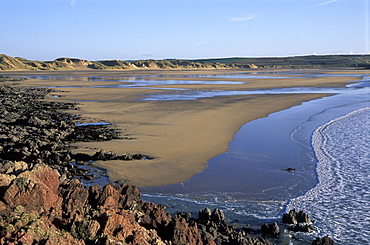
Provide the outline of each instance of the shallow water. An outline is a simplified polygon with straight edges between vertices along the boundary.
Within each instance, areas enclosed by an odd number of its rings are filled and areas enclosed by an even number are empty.
[[[357,89],[352,87],[342,88],[308,87],[292,87],[288,88],[277,88],[273,89],[251,90],[221,90],[204,91],[200,90],[189,90],[183,93],[169,94],[163,93],[151,95],[141,100],[144,100],[142,101],[159,100],[195,100],[203,98],[208,98],[220,96],[250,95],[255,95],[278,94],[297,94],[320,93],[324,93],[335,94]]]

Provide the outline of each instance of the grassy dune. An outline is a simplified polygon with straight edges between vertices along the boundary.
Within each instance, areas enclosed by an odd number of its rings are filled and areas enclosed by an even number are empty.
[[[249,64],[253,64],[260,67],[271,67],[294,68],[311,68],[334,67],[363,67],[369,69],[370,67],[370,55],[324,55],[320,56],[316,55],[309,56],[282,57],[258,58],[232,58],[212,59],[208,59],[192,60],[195,62],[207,63],[208,62],[215,62],[227,64],[234,64],[238,65]]]
[[[259,58],[231,58],[209,59],[187,60],[179,60],[175,59],[169,60],[141,60],[133,61],[113,60],[91,61],[73,58],[59,58],[52,61],[33,61],[17,57],[11,57],[6,55],[0,54],[0,70],[90,70],[125,70],[148,69],[234,69],[257,68],[312,68],[335,67],[357,67],[370,68],[370,55],[334,55],[312,56],[281,57]]]

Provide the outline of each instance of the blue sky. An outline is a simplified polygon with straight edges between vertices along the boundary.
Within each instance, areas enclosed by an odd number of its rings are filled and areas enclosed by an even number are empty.
[[[91,60],[116,59],[126,60],[130,59],[199,58],[232,57],[290,56],[312,54],[369,53],[369,0],[0,0],[0,53],[17,57],[22,57],[32,60],[53,60],[59,57],[72,57]]]

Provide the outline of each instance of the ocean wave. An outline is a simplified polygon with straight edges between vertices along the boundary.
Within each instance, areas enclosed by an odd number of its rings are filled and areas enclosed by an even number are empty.
[[[309,236],[311,237],[329,235],[339,244],[364,244],[370,240],[370,231],[367,225],[370,220],[369,206],[370,200],[370,141],[369,137],[370,133],[370,106],[350,113],[339,118],[335,119],[320,127],[315,131],[312,137],[312,143],[318,163],[317,166],[317,172],[319,181],[317,185],[303,195],[290,201],[288,205],[288,209],[296,208],[311,213],[311,215],[316,222],[317,231]]]

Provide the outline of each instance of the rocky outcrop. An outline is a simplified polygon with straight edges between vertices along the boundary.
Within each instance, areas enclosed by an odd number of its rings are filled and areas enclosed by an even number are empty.
[[[275,237],[279,237],[280,233],[280,228],[276,222],[274,222],[271,224],[266,223],[261,226],[261,233],[264,235]]]
[[[251,244],[272,245],[271,242],[261,237],[253,237],[249,234],[245,232],[246,228],[237,229],[233,226],[228,225],[225,216],[222,211],[216,208],[212,211],[208,208],[199,211],[199,219],[190,219],[198,224],[198,229],[204,244]]]
[[[283,223],[291,224],[295,224],[302,223],[311,224],[312,222],[308,214],[307,214],[303,211],[299,211],[298,214],[294,208],[293,210],[291,210],[286,214],[283,215],[282,220]]]
[[[217,208],[211,212],[208,208],[200,211],[198,219],[192,219],[187,213],[180,213],[171,218],[165,211],[165,207],[160,205],[143,201],[137,188],[126,184],[115,185],[109,184],[103,187],[93,186],[88,189],[77,179],[59,181],[61,180],[59,173],[48,166],[38,164],[18,174],[2,174],[0,186],[0,229],[1,238],[0,244],[33,244],[37,243],[52,244],[59,239],[64,244],[174,244],[182,245],[189,244],[197,245],[202,244],[273,244],[263,238],[253,238],[244,232],[227,225],[224,213]]]
[[[312,244],[313,245],[334,245],[334,242],[330,237],[326,236],[322,238],[319,238],[319,237],[314,240]]]
[[[309,216],[309,215],[302,211],[300,211],[297,213],[295,209],[289,211],[289,213],[283,215],[282,220],[283,223],[289,224],[289,225],[288,229],[295,232],[311,232],[315,230],[315,229],[312,224],[312,222]]]

